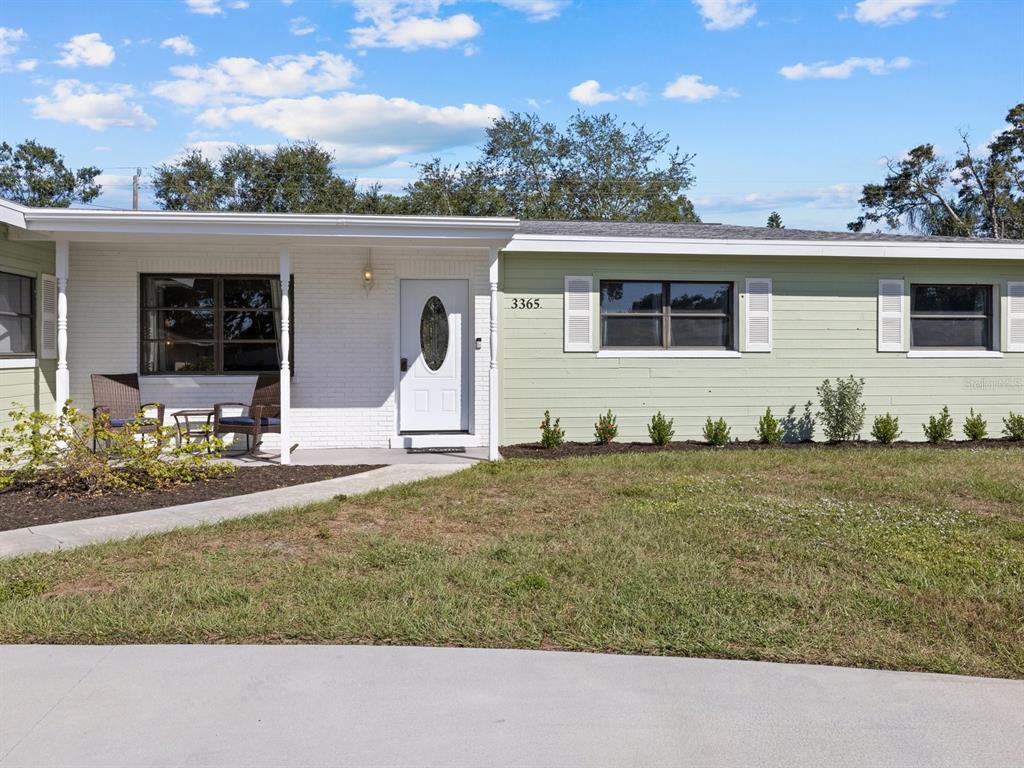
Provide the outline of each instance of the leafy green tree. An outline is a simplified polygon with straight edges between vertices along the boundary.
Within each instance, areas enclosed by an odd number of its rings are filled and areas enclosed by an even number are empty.
[[[62,156],[53,148],[42,145],[33,140],[27,140],[14,147],[5,142],[0,143],[0,197],[29,206],[65,208],[76,202],[87,203],[95,199],[100,193],[102,188],[94,179],[102,172],[98,167],[89,166],[74,170],[67,167]]]
[[[996,238],[1024,238],[1024,102],[1013,107],[1006,117],[1009,126],[988,144],[988,155],[975,153],[966,134],[960,133],[963,146],[953,162],[938,157],[932,144],[922,144],[912,149],[901,159],[888,161],[888,174],[882,183],[864,185],[860,202],[862,214],[847,226],[851,231],[862,231],[867,224],[881,222],[894,229],[904,225],[915,231],[938,235]]]
[[[781,229],[785,228],[784,224],[783,224],[781,215],[776,211],[772,211],[767,218],[766,228]]]

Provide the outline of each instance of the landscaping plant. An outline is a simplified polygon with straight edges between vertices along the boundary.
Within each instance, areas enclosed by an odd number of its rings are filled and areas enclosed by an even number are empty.
[[[773,445],[781,443],[784,434],[784,430],[778,419],[775,418],[769,406],[764,414],[759,420],[757,428],[757,435],[760,442],[766,444]]]
[[[1008,417],[1003,420],[1004,425],[1003,434],[1011,440],[1018,441],[1024,440],[1024,413],[1016,414],[1011,411]]]
[[[595,425],[594,434],[596,441],[600,444],[606,444],[612,442],[618,433],[616,416],[609,410],[606,414],[600,415]]]
[[[861,401],[864,383],[864,379],[856,379],[851,375],[845,379],[836,378],[834,385],[829,379],[825,379],[817,389],[821,408],[817,414],[823,425],[826,439],[831,442],[838,442],[855,439],[861,432],[865,419],[866,407]]]
[[[544,417],[540,425],[541,435],[541,446],[547,449],[552,449],[561,446],[564,442],[564,431],[560,426],[560,419],[556,418],[553,423],[550,413],[547,409],[544,413]]]
[[[648,428],[649,436],[653,444],[661,446],[667,445],[672,439],[674,435],[673,419],[668,419],[659,411],[653,416]]]
[[[704,440],[714,446],[720,447],[726,445],[730,438],[730,429],[724,419],[720,418],[715,421],[708,417],[703,430]]]
[[[980,414],[976,414],[972,408],[969,415],[965,421],[963,431],[968,440],[973,441],[983,440],[987,435],[987,423]]]
[[[938,416],[930,416],[928,422],[922,425],[927,440],[932,443],[938,444],[952,439],[953,431],[953,420],[949,413],[948,406],[944,406],[941,412]]]
[[[129,429],[113,430],[106,419],[89,419],[68,403],[55,415],[19,408],[8,413],[13,423],[0,432],[0,488],[33,488],[41,495],[48,496],[63,493],[86,495],[117,491],[143,491],[206,479],[235,471],[233,466],[216,460],[223,449],[223,442],[212,435],[202,442],[177,444],[177,433],[174,428],[157,425],[143,436]]]
[[[896,440],[901,434],[899,427],[899,419],[887,412],[884,416],[877,416],[874,420],[871,432],[872,437],[883,444],[889,444]]]

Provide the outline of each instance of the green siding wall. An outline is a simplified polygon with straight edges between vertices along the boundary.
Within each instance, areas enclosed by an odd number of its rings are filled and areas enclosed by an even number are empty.
[[[56,361],[52,359],[38,360],[36,367],[24,368],[0,368],[0,428],[9,423],[8,413],[17,403],[30,408],[47,411],[52,410],[54,402]],[[36,277],[38,290],[38,278],[40,274],[53,274],[55,269],[54,243],[42,242],[16,242],[8,239],[6,227],[0,226],[0,270]],[[38,334],[38,324],[34,332]]]
[[[972,406],[988,418],[990,431],[998,435],[1002,418],[1011,408],[1024,411],[1024,353],[1006,353],[1001,359],[909,359],[905,352],[877,353],[877,294],[879,278],[901,278],[910,282],[982,282],[1000,284],[1000,339],[1005,339],[1005,282],[1024,279],[1024,261],[962,262],[943,260],[681,257],[677,256],[502,254],[501,376],[502,444],[535,441],[544,409],[560,418],[569,440],[590,441],[598,414],[610,408],[618,417],[620,440],[647,440],[646,423],[658,409],[675,419],[676,439],[699,439],[705,418],[725,417],[737,438],[752,439],[758,418],[768,405],[780,419],[793,409],[798,418],[809,399],[817,410],[816,386],[826,377],[853,375],[865,378],[866,438],[873,416],[888,411],[900,417],[905,439],[924,439],[920,423],[947,403],[956,420],[958,437],[964,416]],[[773,352],[744,354],[738,359],[599,358],[593,353],[563,353],[563,281],[565,275],[593,275],[595,292],[601,279],[685,279],[734,281],[741,292],[746,277],[773,278]],[[540,309],[512,309],[514,299],[540,299]],[[742,337],[742,301],[738,326]]]

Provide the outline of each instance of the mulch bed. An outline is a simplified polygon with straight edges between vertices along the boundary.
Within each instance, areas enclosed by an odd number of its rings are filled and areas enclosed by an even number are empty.
[[[307,466],[291,465],[284,466],[240,467],[233,474],[161,490],[118,493],[88,496],[41,496],[31,489],[12,490],[0,493],[0,531],[72,520],[100,517],[228,497],[347,476],[377,468],[381,465],[317,465]]]
[[[557,448],[545,449],[538,443],[527,443],[501,447],[501,455],[507,458],[556,459],[562,458],[613,455],[617,454],[721,450],[742,450],[765,451],[790,450],[846,450],[857,447],[869,447],[880,450],[919,448],[929,448],[938,450],[992,448],[1024,448],[1024,442],[1005,439],[987,439],[970,442],[961,440],[935,444],[923,442],[897,441],[889,445],[863,440],[838,443],[809,442],[787,443],[771,446],[754,441],[731,442],[719,448],[697,441],[682,441],[672,442],[665,446],[657,446],[650,443],[630,442],[613,442],[605,444],[568,442]]]

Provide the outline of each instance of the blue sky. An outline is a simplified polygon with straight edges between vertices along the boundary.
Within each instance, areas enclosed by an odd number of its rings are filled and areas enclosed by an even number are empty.
[[[311,137],[334,149],[342,173],[396,190],[416,174],[412,164],[437,155],[451,162],[472,157],[487,124],[498,114],[529,110],[560,124],[576,110],[605,111],[667,133],[682,151],[695,153],[696,185],[690,193],[703,220],[762,225],[770,209],[780,210],[787,225],[841,230],[856,214],[860,185],[883,178],[883,160],[925,141],[953,153],[961,128],[982,144],[1001,127],[1007,108],[1024,98],[1024,3],[1014,0],[866,0],[847,2],[778,2],[730,0],[625,3],[548,0],[447,1],[177,0],[66,2],[3,0],[0,22],[0,138],[12,143],[29,137],[57,147],[72,164],[103,167],[106,189],[98,204],[117,208],[129,204],[131,167],[148,170],[194,144],[211,153],[232,142],[266,145]]]

